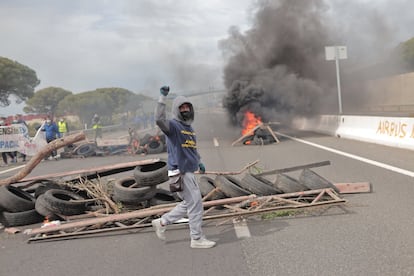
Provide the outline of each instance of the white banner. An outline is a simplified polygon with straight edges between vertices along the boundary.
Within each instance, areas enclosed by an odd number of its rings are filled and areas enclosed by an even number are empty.
[[[34,138],[32,138],[29,136],[27,127],[23,124],[15,124],[8,126],[0,126],[0,152],[12,152],[17,151],[25,154],[29,156],[34,156],[43,146],[47,145],[44,133],[39,129],[36,134]]]

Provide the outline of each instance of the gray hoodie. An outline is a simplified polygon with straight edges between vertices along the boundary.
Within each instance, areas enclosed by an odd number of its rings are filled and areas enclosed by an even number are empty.
[[[191,124],[194,119],[194,111],[192,103],[187,98],[180,96],[174,99],[172,106],[172,111],[173,119],[169,120],[166,119],[165,103],[166,97],[161,95],[155,113],[156,114],[155,119],[157,124],[166,136],[167,136],[170,149],[169,152],[169,159],[172,158],[172,163],[176,164],[181,173],[192,172],[198,170],[198,166],[200,159],[197,149],[196,142],[196,136]],[[188,103],[192,114],[191,118],[187,120],[184,119],[179,111],[179,107],[184,103]]]

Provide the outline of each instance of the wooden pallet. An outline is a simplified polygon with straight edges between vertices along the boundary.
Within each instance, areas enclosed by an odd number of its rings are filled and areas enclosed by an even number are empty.
[[[321,189],[315,190],[258,197],[253,195],[202,202],[205,209],[203,220],[234,218],[242,218],[262,213],[273,212],[283,210],[291,210],[333,205],[341,205],[346,203],[347,201],[341,198],[331,189]],[[66,218],[70,221],[60,224],[62,225],[34,229],[25,232],[32,237],[27,242],[49,241],[52,240],[71,239],[82,236],[142,228],[151,226],[150,221],[154,218],[160,216],[174,208],[176,204],[160,205],[125,213],[109,215],[72,221],[70,217]],[[223,206],[220,210],[216,209],[217,206]]]

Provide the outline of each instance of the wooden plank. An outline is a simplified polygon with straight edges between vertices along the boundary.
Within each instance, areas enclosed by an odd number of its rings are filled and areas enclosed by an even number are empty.
[[[77,177],[91,175],[102,176],[109,175],[112,171],[116,171],[121,170],[121,172],[134,169],[136,166],[154,163],[161,159],[145,159],[147,160],[142,160],[123,163],[107,165],[106,166],[96,167],[91,168],[64,172],[55,173],[25,178],[17,182],[26,182],[30,181],[46,179],[62,177],[69,176],[73,176]]]
[[[334,184],[338,189],[341,194],[363,193],[370,193],[371,191],[371,183],[369,182],[351,182],[347,183],[334,183]]]
[[[106,139],[100,139],[98,138],[96,142],[98,147],[118,146],[125,146],[129,144],[129,140],[126,138],[120,138],[110,139],[104,138]]]
[[[298,170],[309,168],[319,167],[327,165],[330,165],[330,161],[323,161],[321,162],[311,163],[309,164],[297,166],[287,168],[277,169],[263,172],[255,175],[260,176],[261,176],[273,174],[277,174],[295,171]]]
[[[274,139],[276,143],[277,143],[281,142],[279,140],[273,131],[269,126],[266,126],[267,129],[270,133]]]

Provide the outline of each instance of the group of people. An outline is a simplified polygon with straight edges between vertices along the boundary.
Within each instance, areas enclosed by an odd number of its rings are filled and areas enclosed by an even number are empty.
[[[11,159],[10,162],[12,163],[16,163],[18,162],[18,158],[19,152],[17,151],[11,151],[9,152],[2,152],[2,155],[3,163],[6,167],[9,163],[9,158]],[[22,124],[26,126],[27,128],[27,125],[23,118],[21,114],[17,114],[19,115],[14,116],[13,120],[10,125],[6,121],[7,117],[1,117],[0,120],[0,126],[6,126],[16,124]],[[26,155],[22,153],[21,152],[20,157],[21,157],[23,162],[27,161],[26,160]]]

